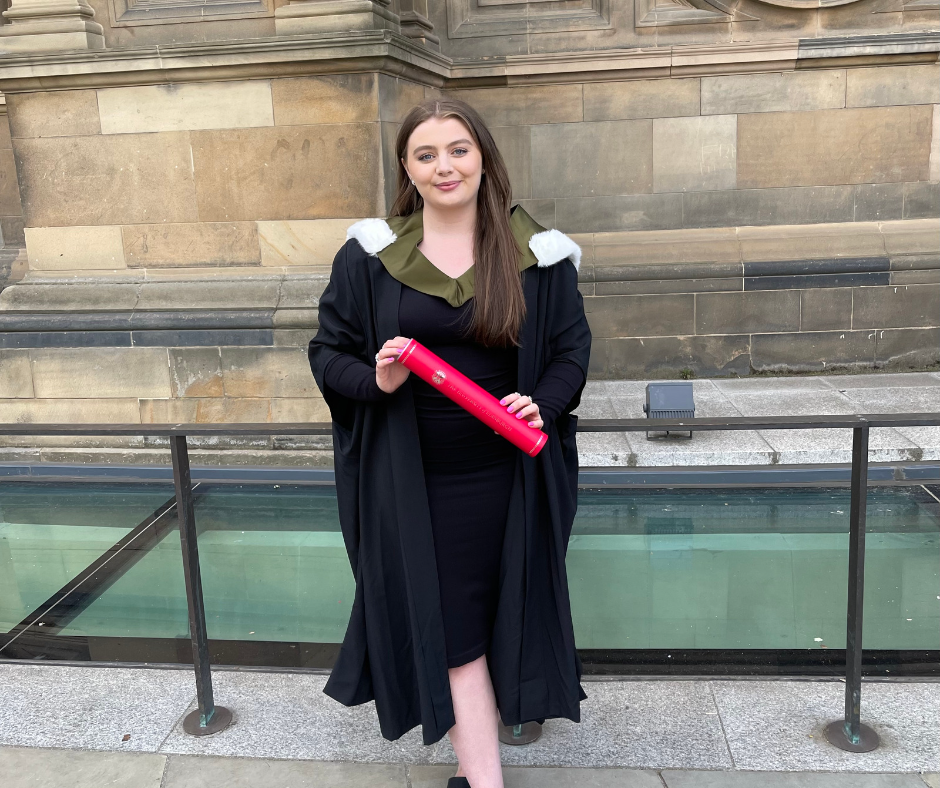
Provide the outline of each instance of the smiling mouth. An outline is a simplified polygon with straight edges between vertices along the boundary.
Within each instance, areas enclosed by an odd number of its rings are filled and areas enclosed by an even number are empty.
[[[449,188],[458,185],[461,181],[452,181],[448,182],[444,182],[435,184],[436,187],[441,188]]]

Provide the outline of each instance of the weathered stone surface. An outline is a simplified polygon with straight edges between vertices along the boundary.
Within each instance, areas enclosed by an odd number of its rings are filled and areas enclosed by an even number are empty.
[[[676,79],[661,79],[618,82],[594,82],[584,84],[584,121],[591,121],[688,116],[699,115],[700,91],[700,80],[696,78]]]
[[[798,331],[800,324],[800,292],[795,290],[752,291],[721,293],[700,293],[695,296],[695,334],[733,334],[778,331]]]
[[[743,261],[805,259],[814,259],[836,257],[885,257],[885,240],[878,224],[857,222],[816,225],[790,225],[755,227],[738,227],[737,232]]]
[[[280,398],[271,400],[272,412],[272,422],[282,423],[329,422],[331,418],[329,408],[320,395],[301,398]]]
[[[169,309],[254,309],[273,308],[277,305],[280,283],[275,279],[247,279],[243,280],[223,280],[146,282],[139,286],[138,309],[152,311]]]
[[[146,223],[155,221],[188,222],[197,220],[195,192],[193,183],[189,132],[163,132],[143,135],[108,135],[47,139],[22,139],[17,144],[18,169],[21,181],[24,213],[28,227]]]
[[[292,276],[288,274],[285,278],[281,288],[278,304],[278,309],[315,309],[319,303],[319,298],[328,283],[330,276],[330,270],[326,269],[319,273]]]
[[[667,263],[720,262],[740,263],[741,257],[735,228],[702,229],[601,233],[595,233],[593,238],[595,265],[638,264],[654,265]]]
[[[573,123],[583,120],[582,103],[582,85],[527,86],[500,88],[488,88],[451,91],[453,96],[467,102],[479,112],[487,124],[492,126]]]
[[[96,226],[25,228],[25,236],[31,270],[66,270],[121,269],[126,267],[120,227],[105,225]]]
[[[508,169],[512,190],[513,199],[525,199],[531,196],[532,187],[531,172],[530,128],[525,126],[490,127],[495,141]]]
[[[816,331],[838,329],[850,329],[852,325],[852,306],[853,292],[851,288],[813,288],[800,291],[800,331]]]
[[[737,157],[737,184],[739,188],[890,182],[926,180],[928,172],[931,108],[926,106],[906,106],[878,108],[747,114],[738,116]]]
[[[0,213],[7,215],[19,215],[22,211],[18,181],[16,171],[15,157],[13,151],[9,149],[1,149],[0,154]],[[3,240],[7,240],[5,235]]]
[[[0,423],[139,423],[138,398],[134,398],[111,399],[0,399]]]
[[[24,222],[22,216],[0,216],[0,232],[6,246],[25,246]],[[0,170],[0,196],[3,192],[5,179],[10,177],[7,170]],[[17,204],[17,208],[21,210],[19,203],[18,187],[16,196]],[[2,197],[0,197],[0,203],[2,203]],[[15,171],[12,176],[15,178]]]
[[[279,126],[345,123],[374,121],[378,119],[378,95],[375,73],[360,74],[346,74],[271,80],[275,124]]]
[[[0,119],[0,149],[5,150],[12,149],[12,140],[8,115],[6,119]]]
[[[832,369],[866,367],[873,365],[875,358],[875,332],[870,331],[801,332],[754,334],[751,339],[751,363],[754,369],[760,371],[819,371]]]
[[[628,120],[585,123],[562,123],[532,127],[532,160],[538,162],[532,173],[534,198],[612,195],[652,192],[652,120]]]
[[[877,365],[888,370],[900,371],[921,369],[940,363],[940,328],[896,328],[867,332],[875,335],[875,352]]]
[[[335,256],[346,240],[346,230],[354,223],[355,219],[316,219],[318,220],[266,221],[257,223],[261,250],[261,263],[266,266],[309,265],[331,265]]]
[[[883,222],[879,225],[886,251],[889,255],[934,254],[938,251],[937,238],[938,229],[940,221],[935,217],[924,219],[917,219],[902,221]]]
[[[854,186],[828,186],[785,188],[717,190],[711,191],[689,192],[682,194],[682,215],[685,227],[711,227],[848,222],[859,217],[854,216]]]
[[[929,166],[929,180],[932,182],[940,182],[940,104],[934,104],[932,112],[932,119],[931,123],[932,131],[930,147]]]
[[[191,132],[199,218],[203,221],[273,220],[376,216],[383,201],[381,190],[381,170],[375,163],[380,138],[377,124],[352,124],[305,126]],[[337,158],[342,158],[342,166],[337,165]]]
[[[846,79],[844,70],[826,69],[815,71],[797,71],[702,77],[701,115],[788,111],[802,111],[844,107]]]
[[[121,230],[124,257],[129,267],[191,267],[209,265],[240,265],[261,263],[261,258],[257,227],[255,222],[204,222],[179,224],[144,224],[124,226]]]
[[[205,348],[168,348],[170,371],[171,397],[220,397],[224,395],[221,367],[221,356],[219,348],[209,347]]]
[[[556,201],[552,199],[532,200],[527,199],[517,201],[536,222],[547,228],[558,228],[556,217]]]
[[[399,124],[414,105],[424,100],[424,86],[404,79],[391,77],[380,73],[378,78],[379,112],[380,120]]]
[[[923,327],[940,325],[940,285],[913,285],[894,287],[875,287],[857,288],[854,295],[852,328]]]
[[[593,286],[596,295],[632,295],[670,293],[685,293],[739,291],[743,289],[743,277],[731,277],[683,278],[648,279],[602,282],[598,282]]]
[[[736,180],[736,150],[737,118],[733,114],[685,118],[658,118],[653,121],[653,192],[680,192],[725,189],[734,189]]]
[[[8,312],[86,312],[117,310],[131,310],[137,303],[139,285],[128,283],[115,284],[103,282],[92,284],[83,283],[47,284],[43,285],[21,284],[4,289],[0,294],[0,310]]]
[[[29,350],[11,349],[0,349],[0,399],[29,398],[34,396],[29,355]]]
[[[97,91],[98,105],[102,134],[109,134],[268,126],[274,125],[270,80],[246,80],[236,81],[151,85],[102,89]]]
[[[665,194],[644,194],[598,197],[585,197],[569,199],[558,199],[554,201],[557,228],[564,232],[595,232],[643,230],[663,230],[683,227],[683,193]]]
[[[271,420],[271,403],[269,399],[245,399],[221,397],[210,398],[170,399],[140,399],[140,423],[264,423]]]
[[[99,134],[100,130],[96,90],[66,90],[46,92],[10,94],[7,99],[11,136],[17,138],[93,135]]]
[[[300,397],[315,396],[318,390],[307,360],[306,350],[302,348],[270,348],[224,347],[221,350],[223,382],[226,396],[231,397],[265,398],[270,397]]]
[[[641,337],[668,336],[694,333],[694,294],[664,294],[637,296],[595,296],[584,299],[584,308],[594,337]]]
[[[903,219],[934,218],[940,217],[940,183],[921,182],[903,184],[903,215]]]
[[[860,222],[867,222],[893,220],[901,219],[904,211],[904,189],[907,184],[897,183],[879,183],[877,184],[860,184],[855,187],[855,213],[854,220]],[[819,187],[823,188],[839,188],[837,187]]]
[[[171,392],[167,351],[161,348],[73,348],[67,349],[30,349],[35,397],[52,399],[150,397],[169,397]]]
[[[615,379],[646,379],[653,378],[676,379],[680,377],[680,372],[685,369],[691,370],[697,377],[737,375],[747,375],[750,370],[750,345],[748,336],[727,336],[673,336],[638,338],[612,338],[606,340],[606,355],[607,361],[604,377]]]
[[[872,67],[851,69],[847,70],[846,107],[865,107],[914,104],[940,104],[940,65],[934,64],[882,67]]]

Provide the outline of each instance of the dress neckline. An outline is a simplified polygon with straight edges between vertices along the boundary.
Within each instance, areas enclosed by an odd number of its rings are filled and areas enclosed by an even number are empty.
[[[397,240],[376,254],[385,267],[394,278],[418,291],[443,298],[453,307],[458,307],[474,296],[474,279],[475,263],[458,277],[451,277],[432,263],[417,247],[423,237],[423,211],[419,210],[406,217],[391,217],[386,221],[397,236]],[[520,272],[538,262],[528,245],[529,237],[543,229],[517,204],[511,209],[510,226],[522,253],[519,263]]]

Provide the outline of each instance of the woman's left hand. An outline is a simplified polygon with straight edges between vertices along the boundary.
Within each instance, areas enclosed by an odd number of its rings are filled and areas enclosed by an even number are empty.
[[[515,392],[500,399],[500,405],[507,405],[507,410],[510,414],[514,414],[519,418],[527,419],[529,428],[537,429],[541,429],[543,425],[543,421],[539,413],[539,406],[532,401],[531,397]]]

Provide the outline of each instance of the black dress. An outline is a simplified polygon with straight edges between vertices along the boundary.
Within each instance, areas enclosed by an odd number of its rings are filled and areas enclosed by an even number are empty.
[[[509,499],[518,449],[425,381],[410,375],[434,539],[449,669],[471,662],[487,652],[494,620],[499,584],[499,572]],[[471,320],[472,298],[456,309],[441,297],[426,294],[403,284],[399,309],[400,335],[417,340],[499,399],[517,390],[518,348],[485,347],[465,334]],[[374,367],[350,356],[334,359],[325,369],[325,381],[335,390],[356,400],[379,401],[390,396],[377,387]],[[537,402],[546,422],[566,405],[569,389],[562,379],[583,374],[573,365],[562,365],[555,378],[540,380]]]

